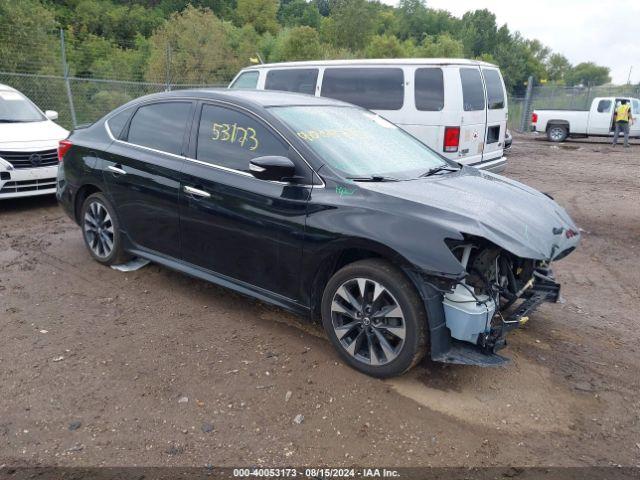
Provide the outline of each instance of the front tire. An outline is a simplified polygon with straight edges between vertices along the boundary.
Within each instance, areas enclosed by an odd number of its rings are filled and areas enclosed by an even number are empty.
[[[560,142],[564,142],[568,136],[568,127],[561,125],[552,125],[548,127],[547,134],[548,140],[556,143]]]
[[[350,366],[368,375],[383,378],[399,375],[407,371],[420,361],[426,352],[427,338],[427,320],[423,303],[414,286],[405,274],[388,262],[380,259],[368,259],[349,264],[334,274],[325,287],[321,305],[323,326],[330,340],[341,356]]]
[[[94,193],[85,199],[82,206],[80,218],[84,242],[92,257],[98,262],[106,266],[121,264],[129,260],[131,256],[124,251],[119,222],[114,208],[102,193]]]

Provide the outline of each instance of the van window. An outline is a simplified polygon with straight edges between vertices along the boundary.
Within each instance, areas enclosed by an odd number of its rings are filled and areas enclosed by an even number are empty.
[[[597,111],[600,113],[605,113],[610,111],[611,104],[611,100],[600,100],[597,107]]]
[[[639,115],[640,113],[640,101],[636,100],[633,100],[632,103],[633,109],[633,113],[637,115]],[[637,121],[636,119],[635,121]]]
[[[127,141],[130,143],[177,155],[181,154],[185,127],[191,108],[191,102],[163,102],[140,107],[133,116],[130,124]]]
[[[488,108],[491,109],[501,109],[505,107],[504,91],[500,76],[497,70],[489,69],[483,69],[487,92]]]
[[[318,69],[288,69],[286,70],[270,70],[267,74],[265,85],[265,90],[274,90],[287,91],[314,95],[318,74]]]
[[[418,68],[415,72],[415,104],[417,109],[421,111],[439,111],[443,109],[444,105],[444,90],[443,73],[441,68]]]
[[[396,68],[327,68],[324,73],[322,84],[321,95],[351,103],[371,110],[398,110],[402,108],[404,97],[404,77],[402,69]]]
[[[464,111],[470,111],[485,110],[485,105],[484,90],[482,81],[479,70],[475,68],[460,68],[460,73],[463,95],[463,103]]]
[[[249,161],[254,158],[267,155],[288,156],[288,149],[275,135],[256,119],[243,113],[228,108],[210,105],[203,105],[200,120],[197,140],[196,159],[211,164],[242,171],[249,171]]]
[[[235,89],[255,89],[257,85],[259,74],[259,72],[255,71],[249,71],[241,74],[231,86],[230,88]]]

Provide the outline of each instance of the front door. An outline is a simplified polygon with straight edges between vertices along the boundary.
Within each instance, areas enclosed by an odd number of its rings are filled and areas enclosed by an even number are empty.
[[[589,123],[587,131],[588,134],[597,135],[609,135],[613,126],[613,113],[615,109],[614,102],[610,99],[600,99],[595,108],[590,111],[589,116]]]
[[[109,195],[117,207],[121,226],[134,246],[174,257],[179,257],[179,231],[178,204],[180,192],[180,176],[184,161],[182,154],[187,121],[191,118],[193,103],[188,101],[180,102],[176,101],[143,105],[135,112],[121,140],[114,141],[108,151],[108,159],[104,164],[103,175]]]
[[[204,102],[198,109],[190,143],[190,158],[185,167],[180,206],[182,258],[188,262],[230,279],[295,300],[300,299],[300,270],[307,204],[310,192],[305,179],[298,184],[258,180],[249,173],[249,161],[255,157],[269,155],[288,156],[295,160],[288,147],[279,135],[255,117],[243,111]],[[299,162],[300,175],[308,178],[311,170],[303,162]]]

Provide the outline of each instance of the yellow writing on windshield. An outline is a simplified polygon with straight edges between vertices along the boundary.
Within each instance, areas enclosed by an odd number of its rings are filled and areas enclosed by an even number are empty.
[[[213,123],[212,128],[213,135],[212,140],[239,144],[243,148],[247,148],[252,151],[256,150],[259,145],[256,130],[251,127],[242,127],[237,125],[237,123],[232,124],[226,123]]]
[[[302,139],[310,142],[326,138],[334,138],[338,137],[345,138],[362,138],[366,135],[361,130],[353,128],[348,129],[333,129],[311,130],[297,132],[297,135]]]

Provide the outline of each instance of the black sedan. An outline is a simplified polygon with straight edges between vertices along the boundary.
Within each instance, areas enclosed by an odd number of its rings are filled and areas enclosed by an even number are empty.
[[[428,350],[433,360],[480,365],[498,364],[506,360],[495,352],[504,345],[506,332],[524,322],[539,303],[558,299],[559,290],[548,264],[572,252],[579,240],[578,230],[565,211],[550,198],[515,181],[450,162],[380,116],[348,104],[324,98],[266,91],[192,90],[150,95],[126,104],[87,128],[77,130],[61,143],[57,196],[67,213],[81,226],[86,246],[95,260],[108,266],[138,256],[322,321],[328,336],[346,362],[367,374],[382,377],[400,374],[418,362]]]

